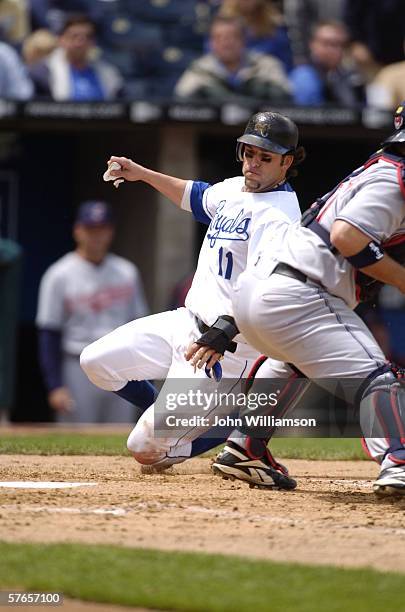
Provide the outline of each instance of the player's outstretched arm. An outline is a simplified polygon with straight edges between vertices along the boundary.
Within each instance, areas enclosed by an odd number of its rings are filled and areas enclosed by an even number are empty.
[[[111,176],[117,179],[123,179],[131,182],[138,181],[142,181],[150,185],[169,199],[176,205],[180,207],[183,195],[187,184],[187,180],[182,179],[163,174],[142,166],[130,159],[124,157],[112,156],[108,162],[108,167],[113,162],[117,162],[122,169],[110,171]]]

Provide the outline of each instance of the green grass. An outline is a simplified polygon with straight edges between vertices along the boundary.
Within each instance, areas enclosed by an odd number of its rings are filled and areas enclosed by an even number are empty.
[[[30,435],[5,435],[0,437],[0,454],[28,454],[51,455],[127,455],[126,446],[126,436],[115,434],[96,434],[51,432],[44,434],[34,433]],[[277,457],[284,458],[338,460],[354,460],[366,458],[359,441],[355,439],[328,439],[314,438],[310,439],[298,438],[275,438],[271,444],[271,449]],[[213,455],[216,451],[208,454]]]
[[[27,454],[50,455],[126,455],[126,436],[114,434],[107,435],[103,434],[68,433],[56,432],[50,433],[35,433],[27,435],[4,435],[0,437],[0,454]]]
[[[332,438],[328,439],[320,438],[274,438],[270,446],[273,454],[278,457],[283,458],[317,460],[363,460],[368,458],[363,449],[359,439],[347,438],[338,439]]]
[[[397,612],[399,603],[405,599],[405,582],[401,574],[383,573],[366,569],[348,569],[257,561],[214,555],[72,544],[56,544],[45,545],[0,543],[0,589],[16,588],[32,591],[61,591],[67,597],[91,601],[168,610],[211,612],[243,611],[268,612],[340,612],[344,610],[351,612]]]

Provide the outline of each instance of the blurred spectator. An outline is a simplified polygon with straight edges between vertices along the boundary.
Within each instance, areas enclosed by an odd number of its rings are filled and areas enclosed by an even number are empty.
[[[147,315],[148,310],[138,269],[131,262],[108,252],[114,235],[111,208],[105,202],[91,201],[82,204],[79,208],[73,230],[76,249],[55,262],[45,273],[40,284],[37,320],[39,339],[40,360],[48,395],[49,404],[55,411],[58,420],[62,422],[129,422],[134,420],[134,406],[112,393],[106,393],[89,382],[80,367],[79,356],[84,347],[119,326],[133,319]]]
[[[44,29],[39,29],[28,36],[25,40],[22,47],[22,55],[27,67],[45,59],[57,46],[57,37],[48,30]]]
[[[369,49],[361,43],[354,42],[349,46],[348,56],[348,60],[352,65],[358,77],[358,86],[363,88],[365,100],[368,105],[373,96],[373,82],[377,75],[381,69],[381,65],[377,62]]]
[[[341,22],[343,19],[344,0],[284,0],[284,14],[293,55],[295,65],[309,62],[310,58],[309,41],[315,24],[327,21],[337,21]]]
[[[348,40],[345,26],[339,22],[322,22],[315,25],[310,41],[310,63],[296,66],[289,75],[293,89],[294,102],[299,105],[321,105],[327,103],[349,107],[356,106],[363,101],[362,92],[358,90],[356,73],[344,65],[344,56]]]
[[[281,14],[272,0],[223,0],[219,13],[221,16],[239,18],[243,20],[246,30],[246,44],[249,49],[268,54],[278,58],[283,64],[288,72],[292,67],[292,53],[286,27],[283,23],[283,19]]]
[[[48,57],[32,66],[29,71],[35,86],[35,92],[37,96],[51,97],[55,100],[90,101],[112,100],[120,94],[123,84],[121,76],[115,67],[105,62],[94,58],[95,50],[95,23],[86,16],[74,16],[67,19],[58,40],[58,46]]]
[[[211,52],[192,62],[190,66],[181,77],[175,88],[175,95],[184,98],[197,98],[214,101],[254,98],[276,103],[288,102],[290,98],[290,86],[281,62],[274,57],[246,49],[245,35],[243,25],[238,19],[217,16],[213,21],[210,31],[210,44]]]
[[[375,78],[370,85],[368,92],[367,102],[371,106],[383,109],[392,110],[399,106],[405,98],[405,60],[393,63],[382,68],[377,74]],[[405,51],[405,38],[404,40],[404,53]]]
[[[4,42],[0,42],[0,98],[16,100],[28,100],[33,94],[33,86],[31,81],[28,76],[26,69],[17,52],[12,46]]]
[[[402,45],[405,34],[405,27],[404,0],[345,0],[344,13],[344,20],[349,32],[351,40],[367,47],[376,61],[384,65],[403,60],[403,50]]]
[[[17,45],[21,44],[24,39],[28,34],[30,30],[29,24],[27,4],[27,0],[0,0],[0,38],[5,41],[9,42],[10,44]]]

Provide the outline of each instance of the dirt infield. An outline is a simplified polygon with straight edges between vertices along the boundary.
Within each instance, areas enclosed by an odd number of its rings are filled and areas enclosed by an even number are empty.
[[[157,548],[171,550],[207,551],[283,561],[350,566],[369,566],[383,570],[405,571],[405,549],[397,544],[405,535],[405,500],[378,500],[372,492],[371,484],[379,468],[371,462],[352,462],[288,461],[290,472],[299,479],[299,488],[293,492],[252,490],[243,483],[224,481],[210,473],[210,459],[195,459],[176,467],[173,475],[141,475],[134,461],[128,457],[70,457],[14,456],[1,456],[0,481],[65,481],[98,483],[94,486],[52,490],[0,489],[0,539],[5,541],[110,543],[132,547]]]

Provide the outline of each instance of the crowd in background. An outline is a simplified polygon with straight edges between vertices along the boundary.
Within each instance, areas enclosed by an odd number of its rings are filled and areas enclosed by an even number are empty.
[[[80,101],[147,98],[154,99],[179,98],[189,100],[198,99],[213,102],[231,98],[239,100],[250,99],[301,105],[333,105],[351,107],[371,106],[391,110],[405,98],[405,24],[403,0],[0,0],[0,97],[21,100],[36,98]]]

